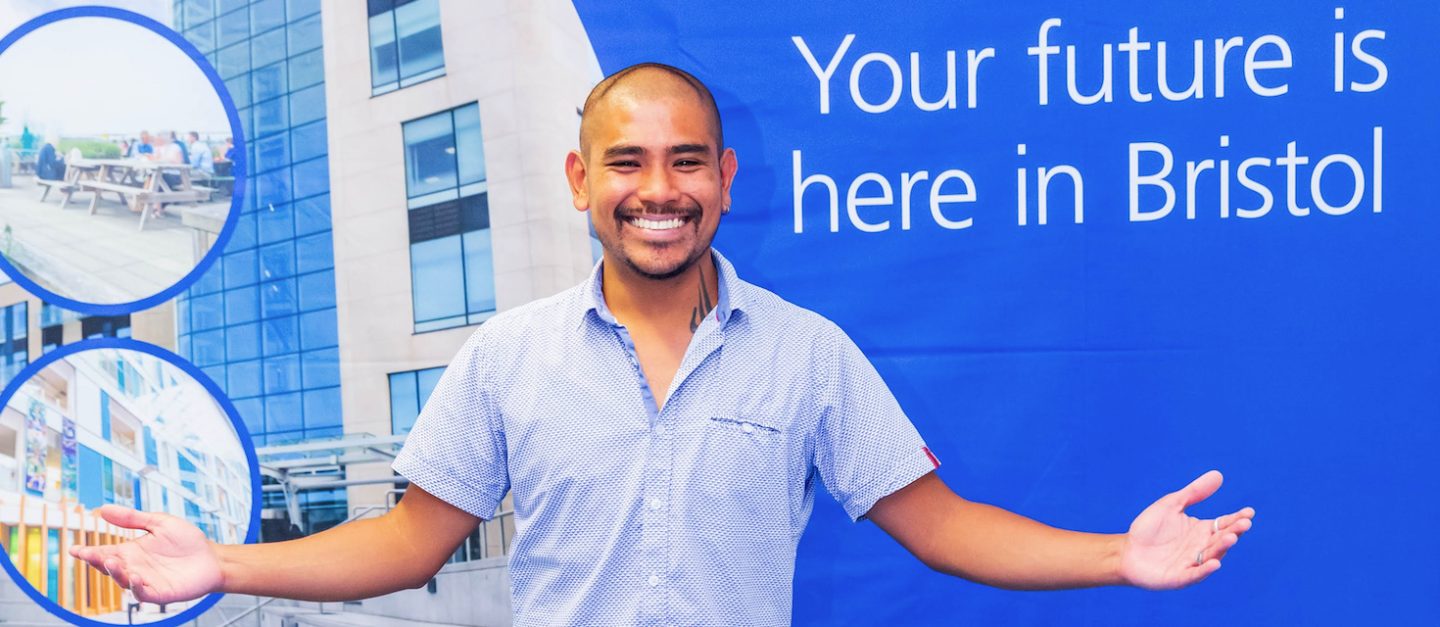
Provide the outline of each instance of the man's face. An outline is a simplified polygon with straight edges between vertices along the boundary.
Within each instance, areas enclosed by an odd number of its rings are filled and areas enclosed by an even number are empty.
[[[151,139],[150,135],[146,132],[142,132],[140,136],[141,142],[146,144],[150,143]]]
[[[622,263],[644,277],[661,280],[677,277],[704,257],[717,230],[722,208],[729,205],[729,190],[736,166],[733,150],[720,152],[705,110],[696,97],[684,95],[634,96],[623,92],[610,96],[588,119],[588,154],[572,153],[567,163],[576,209],[588,210],[608,260]]]

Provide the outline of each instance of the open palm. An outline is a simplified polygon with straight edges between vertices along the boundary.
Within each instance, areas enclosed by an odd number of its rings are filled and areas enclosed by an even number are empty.
[[[1218,569],[1225,554],[1251,526],[1254,510],[1248,507],[1217,519],[1198,519],[1186,514],[1184,509],[1212,495],[1224,480],[1218,471],[1209,471],[1180,491],[1166,495],[1144,510],[1131,524],[1121,562],[1121,574],[1130,585],[1152,590],[1178,589],[1197,583]]]
[[[148,533],[136,539],[117,545],[71,547],[71,555],[85,561],[113,578],[123,587],[130,589],[139,601],[162,604],[195,599],[220,589],[222,576],[219,562],[210,542],[197,527],[179,518],[165,514],[144,512],[107,504],[96,512],[109,523],[125,528],[144,530]]]

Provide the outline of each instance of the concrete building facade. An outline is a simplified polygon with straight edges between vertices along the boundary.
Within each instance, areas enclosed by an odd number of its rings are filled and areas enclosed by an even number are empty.
[[[563,173],[565,154],[577,145],[578,111],[601,73],[573,5],[564,1],[493,1],[443,0],[438,5],[444,50],[444,75],[373,97],[370,44],[365,3],[330,0],[323,3],[338,328],[346,432],[390,435],[393,431],[389,375],[446,366],[476,327],[472,325],[415,333],[411,250],[404,123],[477,102],[483,138],[496,305],[501,311],[570,288],[588,275],[593,263],[587,217],[572,207]],[[350,506],[379,503],[385,487],[351,488]],[[384,466],[352,472],[389,474]]]

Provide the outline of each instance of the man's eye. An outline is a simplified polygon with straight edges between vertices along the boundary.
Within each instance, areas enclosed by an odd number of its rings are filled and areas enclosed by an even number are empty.
[[[681,160],[676,162],[676,167],[689,167],[701,165],[701,162],[694,160]]]
[[[637,167],[639,166],[638,162],[634,161],[615,161],[608,164],[611,167]]]

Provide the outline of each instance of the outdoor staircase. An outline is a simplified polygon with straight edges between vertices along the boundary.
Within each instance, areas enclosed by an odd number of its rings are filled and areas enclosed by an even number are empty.
[[[313,608],[266,608],[265,627],[400,627],[404,626],[423,627],[461,627],[455,625],[439,623],[433,623],[349,612],[329,613],[320,613]]]
[[[361,612],[358,603],[328,603],[324,604],[275,600],[254,611],[256,599],[252,597],[231,595],[227,597],[198,620],[200,627],[321,627],[460,627],[464,626],[374,615]]]

